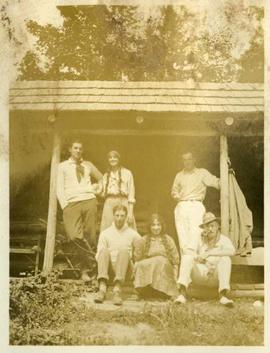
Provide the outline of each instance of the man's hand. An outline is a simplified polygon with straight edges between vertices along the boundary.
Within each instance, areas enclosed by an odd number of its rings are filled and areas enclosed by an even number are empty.
[[[201,263],[205,263],[208,256],[209,256],[208,252],[204,252],[203,254],[197,256],[196,261],[197,259],[197,262]]]
[[[178,202],[182,201],[181,200],[180,193],[174,193],[174,199]]]
[[[129,212],[128,211],[127,222],[129,226],[132,226],[134,221],[133,217],[133,213]]]
[[[100,193],[100,187],[98,183],[95,183],[91,185],[91,191],[96,195]]]

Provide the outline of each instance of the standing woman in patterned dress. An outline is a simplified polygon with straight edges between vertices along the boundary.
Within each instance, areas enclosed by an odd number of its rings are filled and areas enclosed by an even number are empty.
[[[135,192],[134,181],[133,176],[131,171],[121,166],[120,161],[120,154],[116,151],[110,151],[107,156],[109,166],[108,170],[104,175],[102,181],[102,191],[101,195],[105,198],[101,221],[100,232],[112,225],[113,219],[113,207],[119,204],[125,205],[128,209],[128,217],[127,219],[128,225],[135,229],[136,227],[133,211],[134,206],[135,202]]]

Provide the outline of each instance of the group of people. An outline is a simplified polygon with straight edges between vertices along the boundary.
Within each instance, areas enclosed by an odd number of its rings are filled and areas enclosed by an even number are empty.
[[[233,304],[230,294],[231,257],[235,252],[233,244],[226,235],[221,234],[219,220],[212,212],[206,212],[203,204],[207,187],[220,188],[219,179],[205,169],[197,168],[193,154],[189,152],[182,155],[183,169],[177,174],[173,183],[171,195],[176,201],[175,218],[180,254],[172,237],[167,234],[164,219],[158,214],[152,214],[149,220],[147,235],[142,236],[138,233],[134,216],[135,190],[132,172],[121,165],[120,154],[116,151],[108,152],[108,170],[103,174],[90,162],[83,159],[83,144],[75,139],[70,146],[70,159],[59,163],[57,183],[57,196],[63,212],[63,220],[67,236],[76,246],[82,278],[85,282],[90,280],[88,273],[88,249],[96,249],[97,273],[99,289],[95,299],[96,304],[105,301],[109,278],[113,278],[113,301],[115,305],[122,305],[121,286],[129,278],[140,296],[159,295],[165,298],[173,298],[176,303],[186,304],[189,283],[212,287],[218,287],[220,303],[227,306]],[[101,220],[99,238],[97,239],[96,225],[97,207],[97,196],[104,198],[104,203]]]

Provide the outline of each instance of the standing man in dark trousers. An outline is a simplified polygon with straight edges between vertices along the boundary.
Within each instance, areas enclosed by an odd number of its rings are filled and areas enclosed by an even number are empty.
[[[75,243],[77,255],[80,261],[81,279],[86,282],[90,280],[88,273],[89,267],[89,258],[90,245],[95,248],[97,243],[96,236],[96,224],[97,204],[96,195],[99,191],[99,186],[98,182],[102,179],[102,174],[91,162],[83,160],[83,146],[80,141],[75,140],[71,143],[69,151],[70,153],[70,158],[60,163],[58,168],[57,189],[57,196],[63,212],[63,217],[64,225],[68,238]],[[92,177],[97,181],[93,183]]]

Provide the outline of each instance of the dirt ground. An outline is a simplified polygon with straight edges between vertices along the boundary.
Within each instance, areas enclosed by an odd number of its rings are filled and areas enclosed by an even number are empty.
[[[168,301],[137,301],[133,299],[127,299],[120,308],[112,304],[110,299],[103,304],[93,304],[94,294],[89,294],[79,299],[85,304],[85,319],[83,323],[71,323],[65,328],[68,335],[74,333],[74,326],[80,333],[80,344],[87,344],[95,340],[99,344],[106,343],[116,345],[263,345],[263,304],[259,307],[253,307],[254,300],[246,299],[236,299],[234,308],[225,308],[220,306],[217,300],[204,301],[192,299],[186,306],[180,306]],[[91,317],[87,316],[91,313]]]

